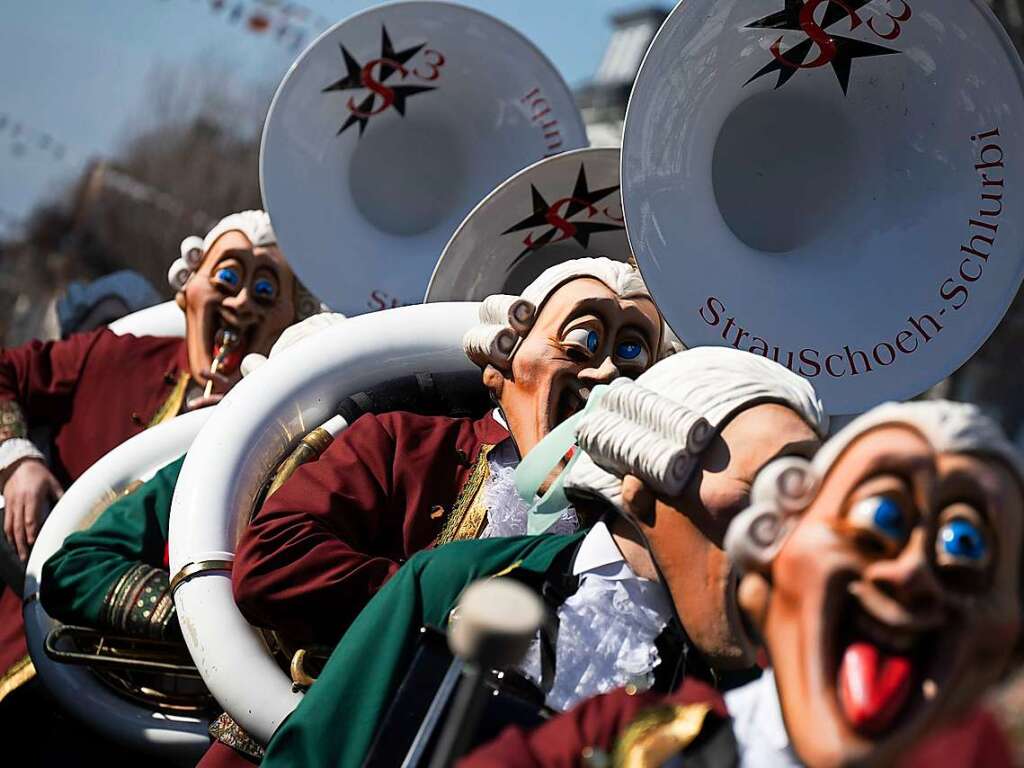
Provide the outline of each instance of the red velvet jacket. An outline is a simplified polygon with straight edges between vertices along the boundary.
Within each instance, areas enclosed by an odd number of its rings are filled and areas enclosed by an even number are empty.
[[[187,351],[183,338],[119,336],[104,328],[92,332],[74,335],[66,340],[46,342],[35,341],[20,347],[0,350],[0,401],[14,401],[20,407],[29,427],[47,426],[51,435],[50,469],[65,487],[111,449],[144,430],[178,385],[182,374],[188,372]]]
[[[621,689],[589,699],[531,731],[515,727],[508,727],[493,741],[477,749],[457,763],[457,768],[581,768],[589,763],[584,759],[591,751],[612,754],[620,738],[642,713],[667,705],[707,704],[715,718],[727,718],[726,703],[719,692],[692,678],[687,678],[676,692],[666,697],[651,692],[632,695]],[[945,726],[928,735],[900,759],[897,768],[965,768],[969,766],[989,768],[1012,768],[1012,756],[1003,731],[989,712],[978,706],[956,724]]]
[[[476,468],[485,447],[503,442],[510,434],[489,414],[479,419],[432,417],[393,411],[382,415],[364,415],[338,436],[317,461],[302,466],[260,509],[239,543],[233,573],[234,597],[243,614],[252,624],[277,630],[297,641],[313,641],[333,645],[364,606],[409,556],[436,543],[459,502],[464,485],[468,494],[481,475]]]
[[[573,708],[529,732],[515,726],[505,729],[496,740],[479,748],[457,763],[457,768],[575,768],[585,765],[588,754],[601,752],[611,755],[620,737],[641,713],[655,707],[674,705],[707,704],[715,718],[727,718],[727,711],[721,694],[698,680],[686,678],[682,686],[670,696],[650,692],[630,694],[620,689],[585,700]]]
[[[188,369],[186,345],[182,338],[119,336],[105,328],[59,341],[34,341],[20,347],[0,350],[0,406],[14,401],[28,427],[48,426],[51,438],[50,469],[65,488],[107,452],[145,429],[173,393],[184,394]],[[27,679],[26,654],[21,611],[21,598],[4,585],[0,591],[0,699]]]

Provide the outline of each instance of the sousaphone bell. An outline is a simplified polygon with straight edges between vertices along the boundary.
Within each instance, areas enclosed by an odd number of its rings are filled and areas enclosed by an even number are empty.
[[[422,301],[424,288],[442,247],[471,208],[504,179],[541,158],[588,145],[583,123],[568,86],[545,56],[522,35],[489,15],[443,2],[398,2],[361,12],[328,30],[299,57],[276,92],[265,126],[260,157],[263,198],[285,254],[299,259],[298,274],[334,310],[350,315]]]
[[[687,345],[729,345],[777,360],[813,383],[831,414],[855,414],[887,399],[902,400],[926,390],[965,363],[996,327],[1018,290],[1024,271],[1024,208],[1014,190],[1024,182],[1024,92],[1021,61],[1000,23],[982,0],[687,0],[678,4],[654,40],[636,80],[627,111],[622,152],[622,192],[628,236],[640,268],[668,322]]]

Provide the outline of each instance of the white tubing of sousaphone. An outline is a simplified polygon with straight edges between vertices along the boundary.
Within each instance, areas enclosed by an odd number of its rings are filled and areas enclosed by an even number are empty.
[[[1016,190],[1024,181],[1024,90],[1020,59],[995,17],[981,0],[950,0],[787,4],[780,0],[685,0],[671,13],[644,60],[628,106],[622,153],[622,189],[627,232],[641,270],[668,322],[687,345],[730,345],[780,360],[814,384],[830,413],[845,414],[918,394],[950,374],[976,351],[1002,318],[1024,276],[1024,209]],[[776,62],[775,56],[800,58],[805,65],[831,58],[834,65],[798,69]],[[792,7],[796,25],[782,12]]]
[[[147,430],[122,444],[101,458],[70,486],[48,517],[33,548],[26,571],[24,620],[27,644],[38,674],[46,688],[73,714],[92,728],[116,742],[132,749],[154,754],[179,764],[194,765],[209,745],[208,724],[204,718],[159,713],[112,693],[87,668],[54,662],[44,653],[43,646],[47,634],[58,625],[45,611],[37,598],[42,566],[61,546],[68,535],[88,525],[97,505],[112,492],[118,492],[135,480],[148,479],[155,471],[181,456],[213,412],[211,408],[185,414]]]
[[[499,183],[542,157],[588,145],[583,123],[569,88],[545,56],[523,36],[500,21],[477,11],[443,2],[402,2],[380,6],[355,15],[322,34],[295,62],[276,93],[264,128],[260,164],[262,193],[281,246],[300,278],[335,310],[350,315],[419,301],[441,250],[466,214]],[[398,61],[402,69],[380,61]]]
[[[461,344],[463,333],[478,322],[478,303],[441,303],[401,308],[350,319],[293,345],[249,374],[224,399],[191,448],[176,486],[170,523],[169,548],[171,573],[176,575],[185,564],[214,560],[233,560],[237,534],[248,519],[256,493],[272,469],[295,440],[333,415],[335,405],[345,397],[384,382],[424,371],[437,374],[478,371],[465,356]],[[183,634],[201,674],[216,699],[249,734],[265,743],[302,696],[292,691],[290,677],[274,663],[257,631],[244,620],[233,601],[230,574],[224,571],[208,571],[182,584],[174,594]]]

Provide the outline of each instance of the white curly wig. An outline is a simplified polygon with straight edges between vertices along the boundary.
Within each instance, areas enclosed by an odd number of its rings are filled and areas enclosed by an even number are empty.
[[[641,478],[655,493],[672,498],[680,494],[697,466],[701,454],[730,419],[741,410],[761,404],[777,403],[795,410],[819,436],[827,432],[828,419],[812,385],[783,366],[760,356],[730,348],[704,347],[685,350],[655,364],[635,381],[618,380],[580,421],[575,434],[582,453],[564,480],[567,496],[599,497],[622,511],[621,480],[627,473]]]
[[[545,303],[556,290],[572,280],[589,277],[599,280],[623,299],[641,297],[652,298],[638,270],[629,264],[602,257],[589,257],[566,261],[548,268],[523,290],[522,295],[494,294],[483,300],[479,311],[480,324],[470,329],[463,338],[463,348],[468,358],[482,368],[492,365],[501,370],[507,370],[520,343],[528,334]],[[674,337],[663,324],[662,345],[658,357],[677,351],[670,342]]]
[[[180,291],[202,263],[206,254],[219,238],[228,232],[235,231],[241,232],[255,248],[277,245],[277,239],[272,227],[269,215],[264,210],[247,210],[228,215],[219,221],[204,238],[193,236],[185,237],[180,246],[180,256],[171,265],[168,272],[168,282],[173,290]],[[296,275],[296,319],[301,320],[327,310],[300,282]]]
[[[793,457],[780,459],[763,468],[755,481],[751,496],[751,506],[731,523],[725,541],[726,549],[734,563],[745,570],[763,569],[769,566],[802,512],[811,504],[822,482],[852,443],[871,430],[890,425],[906,425],[917,431],[937,453],[963,453],[995,458],[1008,467],[1024,490],[1024,459],[995,422],[974,405],[940,400],[901,403],[887,403],[876,407],[855,419],[826,442],[811,461]]]

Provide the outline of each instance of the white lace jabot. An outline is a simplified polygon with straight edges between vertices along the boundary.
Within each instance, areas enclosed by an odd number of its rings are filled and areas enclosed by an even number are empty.
[[[653,683],[654,671],[660,660],[654,643],[671,616],[671,608],[660,584],[636,576],[625,561],[604,523],[597,523],[583,540],[576,558],[573,573],[580,577],[579,589],[558,609],[559,623],[553,686],[546,699],[547,704],[557,710],[565,710],[581,700],[631,683],[642,689]],[[539,638],[532,645],[519,668],[537,683],[541,678]]]
[[[493,449],[488,456],[490,474],[483,489],[485,506],[487,510],[487,524],[479,537],[490,538],[521,536],[527,534],[527,516],[528,506],[519,495],[515,485],[515,471],[520,460],[513,440],[508,438]],[[574,510],[567,508],[561,517],[547,533],[554,534],[570,534],[575,532],[579,526]],[[499,409],[495,408],[492,413],[494,420],[507,429],[507,425]]]

